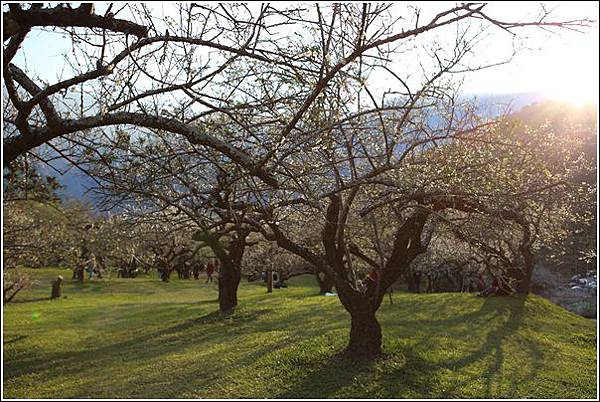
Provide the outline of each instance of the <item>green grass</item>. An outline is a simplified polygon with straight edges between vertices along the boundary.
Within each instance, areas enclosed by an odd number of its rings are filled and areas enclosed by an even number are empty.
[[[289,288],[268,293],[262,285],[242,283],[239,294],[240,306],[232,316],[223,319],[213,314],[218,307],[216,285],[193,280],[164,283],[155,278],[120,279],[79,284],[71,282],[69,271],[35,270],[40,285],[16,297],[16,302],[4,308],[4,398],[107,398],[112,397],[197,398],[487,398],[526,397],[547,398],[594,398],[596,394],[596,322],[579,317],[534,295],[524,299],[505,297],[479,298],[471,294],[394,294],[392,306],[387,299],[377,315],[383,328],[385,358],[369,363],[353,363],[335,358],[348,340],[349,317],[336,298],[318,296],[315,279],[306,276],[292,279]],[[64,300],[42,300],[50,293],[50,280],[61,272],[66,279]]]

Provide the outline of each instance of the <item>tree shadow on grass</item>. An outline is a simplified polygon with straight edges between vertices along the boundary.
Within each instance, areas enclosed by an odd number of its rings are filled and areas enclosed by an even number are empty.
[[[211,382],[221,380],[232,371],[249,366],[264,356],[288,345],[287,338],[261,338],[255,343],[251,333],[256,331],[252,323],[273,312],[267,309],[246,311],[242,309],[229,316],[222,316],[217,312],[194,318],[126,340],[95,348],[74,352],[49,353],[43,356],[32,355],[33,359],[22,360],[18,363],[13,362],[5,374],[4,381],[20,376],[34,373],[43,377],[45,371],[57,371],[63,379],[75,378],[72,384],[60,392],[69,397],[115,396],[140,397],[155,395],[163,397],[175,397],[190,393],[201,393],[202,389],[211,390]],[[184,363],[174,366],[167,361],[174,356],[185,356],[187,350],[201,354],[201,359],[188,359]],[[138,360],[132,373],[127,367],[119,368],[121,361]],[[46,389],[40,396],[54,396],[55,389]],[[223,354],[226,349],[236,349],[235,355]],[[109,372],[115,373],[115,367],[118,376],[102,374]]]
[[[305,306],[290,314],[283,308],[273,308],[247,309],[242,306],[231,315],[223,316],[216,312],[181,320],[170,325],[164,321],[181,315],[177,306],[182,303],[163,302],[153,304],[141,314],[135,303],[113,307],[125,310],[107,314],[112,317],[107,335],[115,331],[120,332],[124,329],[131,332],[117,342],[105,343],[111,337],[105,337],[101,345],[96,346],[94,339],[90,339],[90,346],[74,351],[65,350],[41,353],[33,349],[15,361],[5,362],[4,382],[22,376],[34,374],[44,377],[47,373],[59,371],[61,378],[77,378],[67,393],[79,396],[104,395],[108,388],[104,385],[100,388],[94,381],[114,387],[123,396],[160,394],[176,396],[188,391],[202,396],[202,389],[210,391],[211,387],[206,377],[219,381],[233,370],[243,370],[267,355],[298,341],[308,341],[312,338],[345,325],[336,318],[344,311],[327,311],[315,315],[314,306]],[[144,371],[146,366],[161,367],[162,356],[167,361],[172,356],[182,355],[187,350],[195,350],[204,356],[202,361],[192,361],[175,368],[169,365],[169,372],[176,370],[177,378],[170,376],[165,377],[163,370],[158,369],[156,377],[152,372],[145,372],[142,377],[131,378],[131,394],[123,386],[130,381],[131,374],[124,375],[117,379],[102,373],[120,371],[118,367],[122,361],[137,360],[136,370]],[[77,326],[89,319],[95,326],[99,314],[91,311],[84,314]],[[152,314],[153,319],[142,319],[137,325],[132,322],[145,314]],[[310,322],[309,326],[298,333],[297,324]],[[197,306],[185,312],[194,315],[199,310]],[[234,355],[222,352],[230,348],[237,351]],[[139,381],[143,378],[144,387],[137,387]],[[216,369],[207,371],[206,365],[212,365]],[[180,378],[187,378],[190,383],[182,383]],[[289,334],[278,340],[281,333]],[[252,343],[254,339],[260,339],[260,343]],[[153,327],[148,327],[146,322],[152,323]],[[88,384],[87,390],[82,384]]]
[[[494,379],[501,374],[506,357],[502,347],[504,342],[516,333],[523,321],[525,297],[512,297],[509,303],[498,303],[492,298],[487,299],[481,308],[482,314],[492,311],[492,315],[497,320],[505,319],[501,324],[494,327],[490,321],[489,330],[481,347],[469,355],[463,357],[445,362],[442,367],[453,370],[461,369],[484,360],[491,357],[491,361],[488,365],[482,372],[478,374],[478,377],[483,380],[485,389],[483,397],[490,398],[494,396]],[[475,380],[474,378],[454,384],[437,397],[445,397],[457,394],[461,387],[470,381]],[[530,378],[534,378],[537,374],[534,369],[530,374]],[[527,345],[532,345],[528,341]]]
[[[323,363],[319,368],[300,380],[295,382],[291,388],[273,396],[278,399],[307,398],[326,398],[335,394],[340,390],[354,383],[358,377],[360,377],[371,370],[377,362],[377,360],[371,360],[355,361],[335,355],[325,359]],[[368,395],[352,395],[356,398],[363,398],[368,397]]]
[[[202,300],[191,303],[194,304],[199,305],[208,304],[218,304],[219,302],[218,298],[215,299],[203,300]]]
[[[508,358],[502,348],[504,342],[518,330],[523,320],[525,299],[493,297],[485,300],[478,310],[445,318],[448,314],[442,310],[438,319],[416,320],[405,319],[406,325],[416,327],[422,332],[421,340],[411,345],[402,344],[393,348],[393,356],[379,361],[355,363],[330,356],[317,363],[308,362],[306,374],[298,379],[299,370],[295,370],[287,388],[272,393],[279,398],[331,397],[346,393],[353,397],[424,397],[465,396],[463,388],[474,382],[481,384],[481,393],[477,397],[498,396],[497,377],[503,370],[504,362]],[[284,308],[251,310],[239,309],[231,316],[222,316],[216,312],[190,319],[119,342],[75,352],[48,353],[41,357],[33,354],[25,361],[10,363],[5,379],[51,369],[58,365],[62,376],[90,373],[71,392],[97,395],[104,391],[95,391],[93,377],[126,358],[138,359],[148,364],[156,364],[156,359],[180,353],[195,345],[199,348],[223,345],[227,348],[239,346],[238,340],[251,333],[287,331],[294,336],[293,341],[311,342],[313,337],[330,334],[332,330],[348,329],[348,315],[341,309],[323,310],[315,314],[315,304],[307,304],[288,315]],[[166,377],[162,371],[144,377],[144,386],[128,394],[126,384],[134,386],[139,377],[133,376],[114,380],[114,387],[124,394],[147,396],[157,393],[178,396],[178,392],[196,392],[200,395],[199,387],[211,388],[209,382],[228,375],[233,368],[241,369],[280,347],[287,346],[290,340],[270,341],[245,346],[232,361],[221,361],[223,348],[207,349],[206,357],[212,369],[206,370],[202,361],[188,363],[169,369],[177,372],[177,380]],[[427,349],[445,347],[436,342],[436,337],[447,335],[456,339],[462,337],[466,332],[472,333],[478,342],[476,350],[444,361],[434,361],[427,357]],[[524,374],[521,369],[502,391],[506,394],[517,392],[519,378],[536,377],[541,353],[535,342],[519,339],[534,358],[532,368]],[[147,311],[167,318],[179,312],[174,305],[183,303],[160,303],[165,308],[159,309],[158,303]],[[461,375],[448,384],[448,371],[460,371]],[[484,366],[476,374],[466,371],[471,365]],[[370,395],[370,383],[377,384],[376,395]],[[307,326],[300,332],[294,328],[298,325]],[[302,354],[293,356],[302,363]],[[355,382],[364,383],[364,387],[354,386]],[[123,319],[132,319],[126,314]]]
[[[12,301],[7,305],[14,304],[20,304],[36,302],[42,301],[53,300],[49,297],[35,297],[37,298],[32,298],[16,299]]]
[[[274,396],[274,398],[290,399],[299,398],[391,398],[421,398],[430,397],[431,390],[439,381],[439,367],[423,358],[417,353],[409,348],[393,355],[386,355],[374,360],[354,360],[339,357],[339,354],[326,358],[321,366],[300,380],[295,382],[292,387]]]
[[[24,356],[17,362],[11,362],[7,364],[8,368],[4,374],[5,380],[50,369],[57,366],[61,366],[61,375],[73,374],[89,368],[89,362],[95,366],[110,365],[110,361],[121,359],[125,356],[146,356],[154,358],[158,356],[174,353],[180,348],[190,344],[190,337],[198,344],[209,339],[222,339],[226,342],[226,337],[235,334],[241,334],[252,330],[253,327],[229,325],[229,323],[248,323],[257,320],[260,316],[269,314],[270,310],[264,309],[250,312],[235,313],[229,316],[220,316],[218,312],[208,314],[202,317],[189,319],[175,325],[155,331],[145,333],[141,336],[131,338],[125,341],[113,343],[104,346],[77,351],[63,352],[47,354],[41,357],[34,353],[29,356]]]
[[[419,357],[419,350],[426,351],[431,343],[425,341],[413,346],[409,349],[405,347],[402,351],[408,363],[391,377],[412,378],[407,371],[416,366],[427,369],[422,373],[425,377],[425,387],[421,387],[423,391],[428,391],[427,397],[438,398],[465,397],[464,388],[471,386],[475,383],[482,383],[483,393],[475,396],[479,398],[499,397],[498,392],[494,387],[503,384],[502,377],[506,357],[502,345],[517,332],[523,323],[525,297],[507,297],[500,300],[496,297],[487,298],[479,311],[445,320],[429,320],[432,329],[445,327],[448,334],[453,334],[453,325],[463,324],[465,318],[480,325],[470,329],[474,334],[480,336],[483,341],[479,347],[471,353],[461,357],[444,361],[439,363],[427,361]],[[527,374],[528,381],[535,378],[540,367],[541,352],[534,342],[521,342],[528,350],[528,355],[533,357],[532,369]],[[439,386],[440,375],[448,371],[461,373],[464,379],[445,386]],[[472,375],[466,370],[467,366],[484,364],[484,369]],[[518,380],[513,370],[514,377],[509,379],[510,393],[515,393]],[[393,393],[401,391],[403,387],[394,387],[394,382],[390,382],[389,390]],[[520,374],[521,378],[526,375]]]
[[[394,353],[386,358],[370,362],[357,362],[345,361],[335,357],[324,360],[322,365],[288,389],[277,395],[278,398],[314,398],[341,397],[364,398],[404,398],[408,397],[435,398],[464,396],[463,388],[475,382],[483,383],[483,394],[474,396],[487,398],[497,396],[494,387],[502,372],[506,357],[502,347],[504,342],[516,332],[522,324],[524,313],[524,298],[515,298],[503,300],[491,297],[485,301],[480,309],[474,312],[447,319],[418,320],[429,336],[414,344],[394,347]],[[432,336],[454,336],[456,329],[466,321],[480,324],[472,329],[483,341],[476,350],[458,358],[437,362],[427,358],[427,353],[432,346],[438,348],[444,346],[433,343]],[[528,379],[535,378],[540,367],[539,361],[541,354],[538,347],[532,341],[526,344],[533,359],[533,365],[526,375]],[[470,374],[463,369],[475,364],[484,364],[484,368],[476,374],[456,377],[461,379],[446,385],[448,372],[458,372]],[[511,377],[509,381],[510,389],[503,392],[515,394],[517,385]],[[376,395],[370,395],[369,390],[369,383],[378,383]],[[361,379],[365,386],[360,387]],[[520,372],[520,377],[526,376]]]
[[[270,309],[263,309],[259,310],[255,310],[251,312],[244,311],[240,311],[229,314],[224,314],[219,311],[215,311],[198,318],[193,318],[176,325],[157,332],[154,334],[157,336],[167,335],[190,329],[199,325],[212,324],[241,324],[255,321],[260,317],[264,315],[268,315],[273,311]]]

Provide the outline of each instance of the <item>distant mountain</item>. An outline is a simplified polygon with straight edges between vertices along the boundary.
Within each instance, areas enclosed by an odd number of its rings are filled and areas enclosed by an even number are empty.
[[[548,97],[540,93],[534,92],[529,92],[525,93],[505,94],[474,94],[467,97],[474,98],[479,106],[481,114],[488,117],[494,117],[504,113],[513,113],[518,111],[527,106],[537,103],[547,101]]]
[[[45,165],[41,165],[39,169],[41,174],[49,176],[54,176],[63,188],[57,192],[60,198],[64,201],[72,199],[88,202],[97,207],[97,201],[88,190],[96,185],[94,180],[80,170],[75,167],[64,158],[58,158],[49,163],[52,167]],[[65,172],[62,175],[56,172]]]

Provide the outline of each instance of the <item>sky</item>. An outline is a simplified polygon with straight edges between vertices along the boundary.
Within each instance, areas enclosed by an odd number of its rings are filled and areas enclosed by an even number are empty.
[[[469,92],[490,93],[539,92],[549,97],[578,103],[598,99],[598,64],[599,56],[598,29],[597,25],[586,33],[563,31],[558,34],[548,35],[539,30],[531,35],[528,49],[523,50],[510,64],[478,73],[473,74],[467,88]],[[588,18],[598,21],[598,2],[580,3],[567,3],[549,4],[556,6],[556,18]],[[514,10],[520,10],[522,6],[514,4]]]
[[[469,74],[464,80],[462,90],[468,94],[488,95],[532,92],[544,94],[546,97],[579,103],[598,99],[598,47],[598,23],[594,27],[582,33],[563,30],[557,34],[550,34],[539,29],[531,29],[519,31],[518,37],[514,38],[498,29],[488,38],[486,43],[480,47],[477,57],[483,60],[497,60],[511,53],[513,43],[517,43],[526,45],[509,64],[495,67]],[[33,31],[27,38],[15,60],[18,65],[33,68],[40,77],[50,81],[56,81],[56,77],[66,78],[63,66],[63,55],[71,43],[56,33]],[[551,19],[589,18],[598,21],[598,13],[599,7],[597,2],[546,2],[545,7],[553,10]],[[499,2],[485,6],[490,14],[509,20],[533,19],[539,10],[539,3],[507,2]],[[423,20],[440,8],[453,4],[446,2],[417,3],[423,10]],[[154,8],[157,13],[168,12],[168,6],[158,5]],[[382,85],[395,85],[390,77],[385,77],[380,81]],[[97,3],[96,9],[99,14],[105,9],[106,4]]]

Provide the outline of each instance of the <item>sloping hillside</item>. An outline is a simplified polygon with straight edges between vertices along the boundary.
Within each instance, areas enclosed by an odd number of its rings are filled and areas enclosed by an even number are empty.
[[[336,297],[317,296],[316,282],[309,276],[294,278],[287,289],[275,290],[270,296],[260,284],[241,284],[240,307],[233,316],[223,319],[212,314],[216,309],[217,286],[199,281],[175,281],[165,284],[154,278],[103,280],[80,285],[71,282],[68,270],[36,270],[39,286],[21,295],[4,310],[4,397],[13,398],[203,397],[254,398],[338,397],[343,398],[500,398],[511,397],[566,398],[594,398],[596,394],[596,325],[537,296],[521,299],[506,297],[479,298],[472,294],[420,294],[394,293],[392,305],[387,298],[378,316],[383,325],[385,358],[372,363],[355,364],[337,359],[335,355],[347,342],[349,319]],[[61,272],[66,278],[65,299],[55,301],[43,300],[50,292],[49,280]]]

